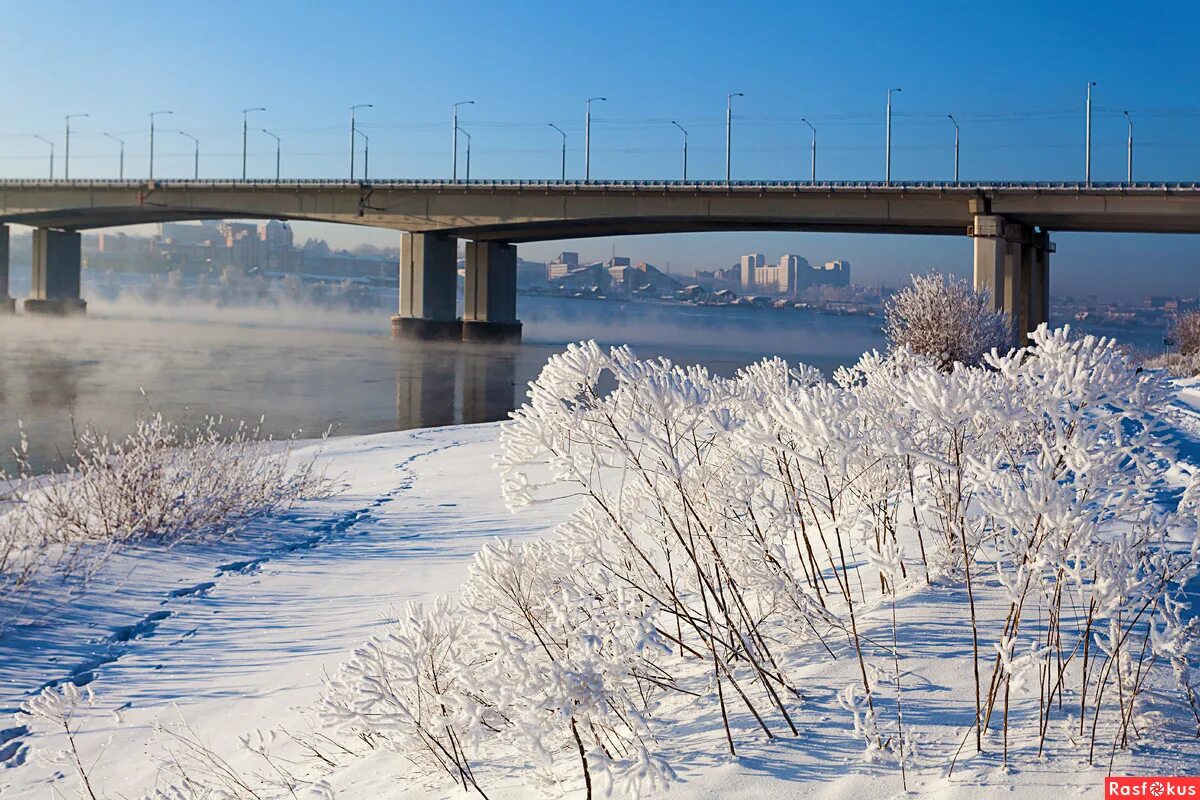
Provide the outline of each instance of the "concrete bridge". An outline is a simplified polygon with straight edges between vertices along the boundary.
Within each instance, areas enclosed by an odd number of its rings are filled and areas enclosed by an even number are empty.
[[[973,237],[975,288],[991,290],[995,306],[1011,314],[1015,333],[1026,332],[1048,318],[1050,232],[1057,231],[1200,233],[1200,184],[680,182],[668,181],[396,181],[363,183],[340,181],[42,181],[0,180],[0,309],[15,305],[8,295],[8,223],[34,226],[33,289],[26,310],[61,313],[85,309],[80,294],[80,230],[142,223],[223,218],[253,218],[347,223],[402,230],[399,311],[392,324],[396,334],[425,338],[519,339],[520,324],[516,316],[516,243],[599,236],[702,231],[806,231],[952,235]],[[456,319],[457,239],[467,239],[465,314]]]

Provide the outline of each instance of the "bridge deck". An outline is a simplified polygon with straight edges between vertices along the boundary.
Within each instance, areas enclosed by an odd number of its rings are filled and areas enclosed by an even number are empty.
[[[0,221],[73,230],[180,220],[224,218],[290,219],[349,223],[416,232],[438,232],[481,240],[526,241],[614,235],[700,231],[759,230],[839,231],[963,235],[977,213],[998,214],[1018,223],[1047,230],[1200,233],[1200,183],[944,182],[635,181],[481,180],[376,180],[368,182],[322,179],[277,181],[259,180],[0,180]]]

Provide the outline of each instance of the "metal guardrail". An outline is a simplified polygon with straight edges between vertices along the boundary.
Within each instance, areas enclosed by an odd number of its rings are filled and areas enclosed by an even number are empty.
[[[504,179],[447,180],[437,179],[396,179],[361,181],[330,179],[251,180],[227,179],[110,180],[106,179],[49,180],[0,178],[0,187],[60,189],[113,188],[145,189],[170,188],[271,188],[288,189],[317,187],[355,189],[519,189],[590,191],[618,190],[823,191],[861,190],[888,192],[922,191],[965,193],[995,191],[1017,191],[1095,193],[1115,193],[1200,192],[1200,182],[1092,182],[981,182],[895,181],[888,183],[880,181],[748,181],[614,180],[592,181]]]

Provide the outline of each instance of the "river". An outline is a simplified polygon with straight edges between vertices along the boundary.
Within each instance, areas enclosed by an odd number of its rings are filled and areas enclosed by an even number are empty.
[[[710,308],[663,303],[607,301],[521,296],[518,311],[525,324],[523,345],[509,349],[475,345],[402,343],[390,340],[387,310],[357,312],[281,306],[220,308],[204,305],[150,305],[126,301],[92,300],[87,317],[62,319],[19,316],[0,319],[0,468],[12,470],[19,421],[29,437],[31,457],[39,469],[52,468],[72,442],[72,428],[88,426],[116,435],[128,432],[138,416],[160,411],[167,417],[190,425],[209,415],[254,422],[264,417],[263,431],[274,436],[316,436],[328,429],[339,435],[503,419],[516,406],[548,357],[570,342],[592,337],[605,344],[629,343],[640,356],[664,356],[679,362],[698,363],[726,376],[745,364],[770,354],[808,363],[827,372],[856,360],[863,351],[884,346],[880,318],[736,307]],[[1146,333],[1138,344],[1149,346],[1162,334]]]

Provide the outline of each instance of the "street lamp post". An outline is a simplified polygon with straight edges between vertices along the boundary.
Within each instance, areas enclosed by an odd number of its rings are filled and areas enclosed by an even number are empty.
[[[199,140],[195,137],[188,133],[183,131],[178,131],[179,135],[186,137],[194,143],[194,180],[198,179]]]
[[[590,180],[590,123],[591,117],[590,110],[592,101],[607,101],[606,97],[597,97],[588,98],[585,103],[585,182]]]
[[[954,118],[954,114],[946,114],[950,118],[950,122],[954,122],[954,182],[958,185],[959,179],[959,121]]]
[[[259,129],[265,134],[276,140],[276,170],[275,181],[277,184],[280,180],[281,143],[280,137],[279,137],[267,129]]]
[[[672,124],[680,130],[683,134],[682,161],[682,181],[687,182],[688,162],[688,131],[681,126],[677,121],[672,120]]]
[[[1088,83],[1087,87],[1086,108],[1085,135],[1085,184],[1091,186],[1091,140],[1092,118],[1092,89],[1097,83],[1093,81]]]
[[[123,180],[124,150],[124,141],[116,137],[109,133],[105,133],[102,135],[115,141],[119,144],[119,180]]]
[[[1133,184],[1133,128],[1131,116],[1127,110],[1123,112],[1127,120],[1128,127],[1127,150],[1127,184]]]
[[[455,102],[452,106],[453,110],[452,162],[452,180],[457,181],[457,160],[458,150],[457,145],[459,128],[458,123],[458,109],[460,105],[471,104],[476,104],[473,100]]]
[[[64,164],[64,179],[69,179],[70,136],[71,132],[70,122],[74,118],[85,118],[90,115],[86,113],[79,113],[75,114],[69,114],[65,116],[65,141]]]
[[[364,183],[369,182],[369,137],[359,129],[356,129],[356,134],[364,139],[364,155],[363,178]]]
[[[470,165],[471,143],[471,136],[467,131],[463,130],[461,132],[466,138],[466,160],[465,179],[468,183],[470,180]]]
[[[732,93],[727,95],[726,136],[725,169],[725,182],[729,185],[731,178],[731,132],[732,110],[732,97],[744,97],[742,92]]]
[[[167,110],[163,111],[150,112],[150,123],[149,174],[149,179],[153,181],[154,175],[154,152],[155,124],[154,120],[157,115],[172,115],[173,111]]]
[[[373,104],[356,104],[351,107],[351,125],[350,170],[350,181],[353,182],[355,169],[355,152],[356,146],[355,135],[357,131],[356,124],[356,111],[360,108],[373,108]]]
[[[242,180],[246,180],[247,176],[247,151],[248,113],[259,111],[266,111],[267,109],[263,107],[255,107],[253,108],[247,108],[242,110],[243,120],[243,142],[242,165]]]
[[[49,179],[53,181],[54,175],[54,156],[55,146],[53,141],[39,135],[33,135],[33,138],[37,139],[49,145],[50,150],[49,157]]]
[[[817,133],[815,128],[805,117],[801,121],[809,127],[812,133],[811,154],[811,175],[810,182],[816,184],[817,143]]]
[[[886,123],[885,156],[885,184],[890,184],[891,150],[892,108],[892,93],[902,91],[900,88],[888,89],[887,98]]]
[[[562,136],[561,159],[561,171],[560,180],[565,182],[566,151],[567,143],[567,135],[558,126],[552,123],[548,123],[548,126],[557,131]]]

